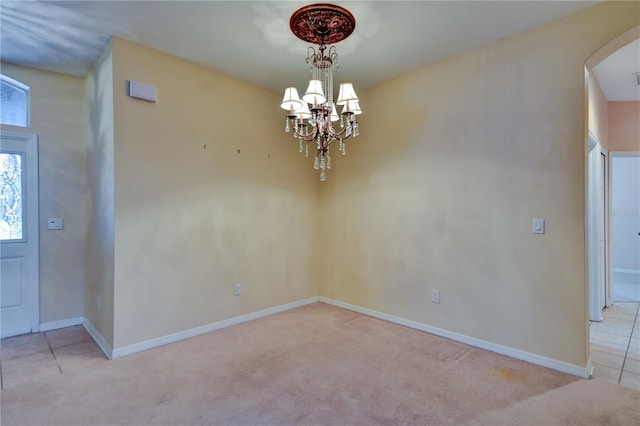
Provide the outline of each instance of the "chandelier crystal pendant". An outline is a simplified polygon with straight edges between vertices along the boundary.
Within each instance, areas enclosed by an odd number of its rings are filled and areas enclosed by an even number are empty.
[[[362,111],[359,104],[359,100],[351,83],[341,83],[337,100],[333,101],[333,71],[338,69],[338,57],[335,46],[327,47],[348,37],[355,30],[355,19],[349,11],[339,6],[328,4],[316,4],[303,7],[292,14],[290,21],[290,28],[295,35],[302,40],[317,45],[317,49],[309,46],[306,60],[311,70],[311,79],[302,99],[295,87],[287,87],[280,107],[287,111],[285,132],[293,132],[293,136],[298,142],[298,150],[308,157],[310,152],[309,144],[315,150],[314,169],[320,169],[320,181],[326,181],[326,170],[331,169],[330,143],[338,140],[338,150],[345,156],[347,139],[358,136],[359,132],[357,117]],[[340,116],[335,106],[341,107]],[[339,121],[339,127],[333,124]]]

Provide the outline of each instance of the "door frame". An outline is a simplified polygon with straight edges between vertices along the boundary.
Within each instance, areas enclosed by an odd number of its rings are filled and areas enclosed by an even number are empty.
[[[602,253],[603,258],[599,260],[602,268],[601,276],[604,281],[604,307],[610,307],[612,303],[610,255],[610,238],[609,230],[610,224],[609,207],[610,203],[609,199],[610,195],[610,176],[609,172],[610,166],[610,158],[608,150],[601,146],[601,174],[603,181],[603,193],[599,195],[602,202],[599,213],[599,220],[601,220],[602,230],[603,234]]]
[[[27,296],[30,313],[31,332],[40,332],[40,300],[39,243],[39,200],[38,147],[38,135],[34,134],[9,131],[0,128],[0,137],[23,144],[25,148],[26,180],[28,186],[26,201],[24,205],[26,222],[24,226],[28,239],[35,239],[35,243],[30,245],[27,254],[29,261],[27,272]]]

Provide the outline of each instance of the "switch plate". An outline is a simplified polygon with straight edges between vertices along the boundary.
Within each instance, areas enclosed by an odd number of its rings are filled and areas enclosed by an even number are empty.
[[[234,296],[239,296],[240,294],[240,284],[235,284],[234,287]]]
[[[61,218],[49,218],[48,221],[48,225],[47,229],[50,230],[62,230],[63,228],[63,219]]]
[[[535,234],[544,234],[545,232],[545,220],[543,219],[533,219],[532,228],[532,233]]]

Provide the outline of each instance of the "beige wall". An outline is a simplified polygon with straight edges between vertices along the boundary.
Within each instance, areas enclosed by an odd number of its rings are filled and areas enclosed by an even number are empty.
[[[113,62],[110,44],[94,65],[86,78],[87,108],[89,112],[89,169],[88,178],[91,190],[91,195],[88,200],[88,208],[89,224],[87,228],[86,251],[85,304],[85,316],[111,348],[113,345],[114,303],[114,107]]]
[[[310,162],[299,154],[293,138],[283,132],[283,115],[279,109],[280,95],[127,41],[113,39],[113,60],[115,127],[115,263],[114,348],[121,347],[225,319],[318,295],[316,263],[318,180]],[[127,97],[127,80],[136,80],[158,86],[158,103],[151,103]],[[233,297],[233,283],[241,283],[242,296]]]
[[[326,256],[321,295],[583,367],[588,357],[587,309],[585,267],[585,112],[584,61],[602,45],[638,22],[639,3],[608,3],[450,59],[362,92],[361,137],[350,146],[349,154],[336,164],[322,194],[323,216],[333,226],[324,241]],[[532,218],[546,218],[546,235],[531,235]],[[431,289],[441,290],[441,304],[431,304]]]
[[[609,149],[612,151],[640,151],[640,102],[626,101],[613,101],[608,103],[608,115],[609,125],[608,129]]]
[[[69,319],[83,316],[84,261],[84,244],[87,222],[86,202],[89,191],[86,178],[87,167],[86,162],[87,153],[86,136],[88,119],[84,105],[84,79],[75,77],[36,70],[7,63],[1,63],[2,73],[31,87],[31,126],[26,128],[3,125],[0,129],[39,135],[39,221],[40,243],[40,322],[44,323]],[[48,217],[63,217],[64,229],[60,231],[47,231],[47,221]]]
[[[608,103],[596,78],[594,73],[590,70],[588,77],[588,126],[589,130],[598,140],[602,147],[608,150],[608,124],[609,120]]]

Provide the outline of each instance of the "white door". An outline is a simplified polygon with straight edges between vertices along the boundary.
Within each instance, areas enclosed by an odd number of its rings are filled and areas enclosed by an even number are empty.
[[[38,221],[38,172],[37,135],[32,135],[2,131],[0,145],[0,282],[1,336],[5,337],[39,331],[39,244]]]

